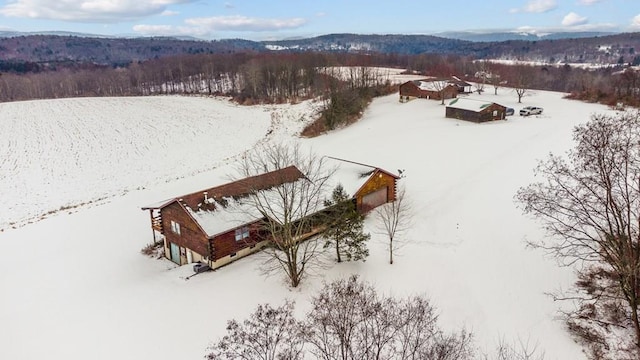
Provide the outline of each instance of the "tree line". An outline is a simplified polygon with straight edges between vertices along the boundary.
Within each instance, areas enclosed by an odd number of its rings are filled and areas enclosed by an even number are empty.
[[[336,89],[336,84],[324,69],[339,66],[362,67],[393,67],[405,69],[410,73],[441,77],[457,76],[473,82],[487,80],[474,76],[479,72],[498,75],[492,79],[500,79],[499,87],[514,87],[520,85],[530,89],[549,90],[571,93],[574,98],[613,105],[620,102],[633,106],[640,104],[639,73],[621,66],[597,69],[583,69],[566,64],[562,66],[518,65],[480,61],[468,56],[437,54],[404,55],[398,54],[364,54],[305,52],[237,52],[235,53],[180,55],[133,62],[118,67],[74,62],[42,63],[17,63],[5,62],[0,65],[0,102],[71,97],[112,96],[139,96],[169,94],[222,95],[235,97],[240,103],[286,102],[319,96]],[[350,88],[364,89],[362,82],[365,78],[343,78]],[[355,94],[366,97],[367,93]]]

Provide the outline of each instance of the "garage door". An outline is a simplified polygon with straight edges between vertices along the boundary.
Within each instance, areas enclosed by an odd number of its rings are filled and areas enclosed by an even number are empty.
[[[367,211],[372,209],[387,202],[387,187],[385,187],[368,194],[363,197],[362,202],[362,206],[363,210]]]

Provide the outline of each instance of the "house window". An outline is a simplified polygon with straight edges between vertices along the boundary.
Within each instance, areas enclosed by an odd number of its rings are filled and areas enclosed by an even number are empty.
[[[249,237],[249,228],[248,226],[244,226],[244,227],[236,229],[235,232],[235,239],[236,241],[240,241],[244,239]]]
[[[173,233],[180,235],[181,233],[180,228],[180,224],[172,220],[171,221],[171,229]]]
[[[495,118],[498,114],[498,111],[496,110],[493,111],[493,115]]]

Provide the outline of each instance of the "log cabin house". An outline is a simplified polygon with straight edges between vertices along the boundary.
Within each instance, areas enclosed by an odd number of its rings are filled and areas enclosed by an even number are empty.
[[[496,103],[474,99],[462,98],[458,98],[451,101],[446,107],[445,117],[452,118],[480,123],[495,120],[502,120],[506,118],[506,107]]]
[[[424,79],[422,80],[414,80],[405,82],[399,86],[399,90],[400,102],[406,102],[413,99],[420,98],[438,100],[447,99],[456,98],[459,92],[458,86],[450,83],[449,80],[434,80]]]
[[[206,263],[210,268],[215,269],[255,252],[267,244],[268,237],[262,226],[264,218],[247,202],[243,202],[242,198],[247,196],[253,191],[266,191],[280,185],[305,179],[304,175],[294,165],[285,168],[174,198],[141,208],[149,211],[154,242],[163,242],[165,257],[179,265],[197,262]],[[329,199],[334,188],[338,183],[342,184],[346,192],[351,195],[359,211],[368,211],[384,203],[395,200],[397,176],[380,168],[340,159],[327,157],[327,163],[336,169],[326,190],[325,198]]]

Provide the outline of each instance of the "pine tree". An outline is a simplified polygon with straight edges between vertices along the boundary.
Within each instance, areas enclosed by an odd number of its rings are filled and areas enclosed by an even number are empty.
[[[336,251],[336,262],[365,260],[369,253],[366,243],[370,238],[370,234],[364,232],[363,228],[364,222],[364,215],[358,212],[354,203],[350,197],[346,194],[343,187],[339,184],[333,191],[331,200],[326,200],[325,204],[328,208],[327,214],[329,218],[328,223],[328,228],[324,234],[326,239],[325,248],[334,246]]]

